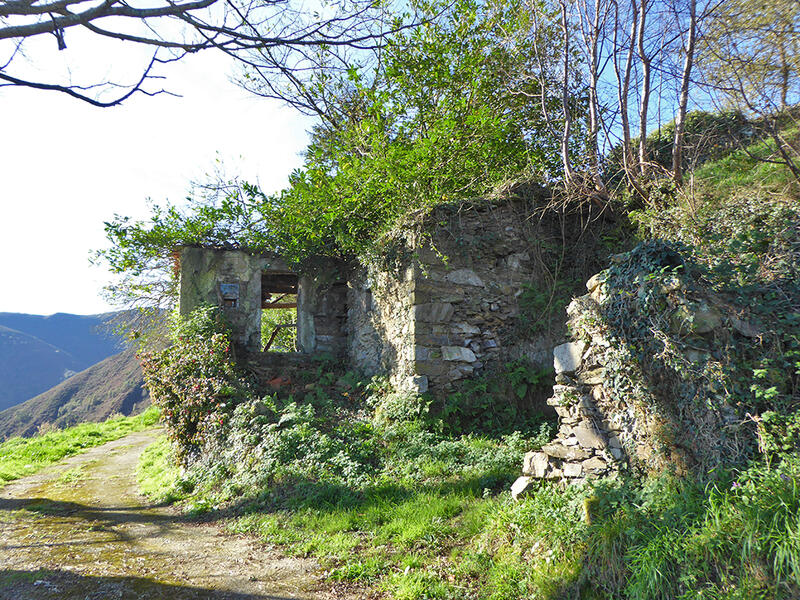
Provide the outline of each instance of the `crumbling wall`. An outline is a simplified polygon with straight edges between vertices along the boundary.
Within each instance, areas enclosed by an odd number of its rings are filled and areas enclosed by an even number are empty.
[[[719,464],[734,464],[753,452],[755,438],[732,394],[747,356],[759,350],[752,340],[760,334],[727,299],[713,290],[681,255],[667,247],[652,243],[613,258],[611,268],[592,277],[586,284],[589,293],[573,300],[567,310],[571,341],[556,347],[553,354],[556,382],[549,403],[560,416],[557,437],[538,451],[529,452],[524,458],[523,473],[511,490],[516,497],[535,479],[542,478],[574,482],[631,471],[640,474],[670,470],[678,474],[693,473],[704,478]]]
[[[418,391],[449,392],[459,382],[519,358],[547,366],[552,347],[564,339],[564,322],[553,308],[576,280],[581,281],[599,267],[596,249],[583,240],[580,218],[569,217],[552,210],[541,210],[545,191],[537,189],[533,197],[468,202],[439,206],[430,213],[398,228],[381,265],[368,265],[359,277],[350,278],[349,308],[350,358],[362,370],[387,373],[398,387]],[[567,249],[586,251],[568,255]]]
[[[185,315],[204,303],[219,306],[231,327],[234,343],[242,350],[250,353],[261,351],[262,288],[261,283],[262,272],[291,273],[286,261],[275,255],[253,255],[239,250],[212,248],[186,247],[181,250],[180,313]],[[321,261],[313,275],[304,275],[299,278],[297,305],[298,332],[297,343],[299,351],[306,354],[323,353],[344,356],[347,346],[347,284],[343,278],[341,266],[333,261]]]
[[[193,247],[183,247],[180,253],[180,265],[181,269],[179,310],[181,315],[186,315],[201,305],[208,304],[220,307],[231,327],[234,343],[244,349],[254,351],[259,349],[261,332],[261,271],[268,269],[287,270],[285,262],[277,256],[253,256],[243,251]]]
[[[393,385],[400,389],[427,392],[426,381],[415,374],[413,368],[415,323],[413,317],[413,270],[411,260],[406,261],[390,270],[363,267],[349,277],[348,304],[348,350],[351,363],[364,374],[371,375],[382,373],[388,376]]]
[[[536,249],[548,234],[529,223],[530,212],[527,204],[510,202],[501,205],[463,206],[453,212],[442,209],[434,212],[429,220],[437,225],[428,237],[421,237],[422,245],[417,250],[413,268],[414,372],[427,379],[432,389],[448,390],[453,382],[479,374],[494,365],[522,355],[539,362],[546,361],[549,350],[562,333],[560,327],[554,332],[545,321],[537,332],[526,331],[520,324],[520,296],[532,286],[551,287],[552,283],[537,262]]]
[[[597,241],[604,223],[597,221],[592,232],[587,232],[581,214],[565,214],[546,206],[547,198],[544,190],[535,189],[528,197],[439,207],[430,214],[426,222],[429,234],[418,236],[414,254],[414,372],[427,379],[431,389],[447,392],[460,380],[500,368],[509,361],[521,358],[543,366],[549,365],[552,348],[564,339],[565,329],[556,306],[573,291],[575,285],[599,268]]]
[[[240,366],[244,367],[254,377],[258,391],[263,394],[278,392],[297,394],[303,393],[301,383],[304,379],[304,374],[316,368],[315,357],[311,355],[299,353],[249,352],[236,357]]]
[[[297,346],[299,351],[306,354],[327,353],[341,358],[346,354],[348,342],[347,321],[347,286],[338,267],[332,264],[326,271],[320,271],[314,275],[304,275],[300,277],[299,283],[297,309]]]
[[[554,308],[573,283],[596,269],[597,249],[581,241],[585,229],[581,214],[571,216],[546,208],[546,192],[537,188],[528,196],[440,205],[427,214],[413,215],[380,244],[374,259],[347,271],[341,263],[322,258],[299,278],[297,301],[297,348],[302,354],[329,353],[349,360],[350,367],[367,375],[385,373],[396,387],[419,392],[449,392],[459,382],[519,358],[546,366],[552,347],[563,339],[564,327]],[[261,269],[288,271],[282,260],[217,249],[186,248],[182,260],[181,310],[186,313],[203,301],[222,306],[234,329],[234,340],[248,351],[257,351],[260,338],[261,304]],[[236,292],[235,306],[226,306],[225,293]]]

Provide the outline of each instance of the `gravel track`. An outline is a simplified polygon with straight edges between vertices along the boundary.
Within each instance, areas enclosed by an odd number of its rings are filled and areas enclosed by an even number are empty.
[[[214,524],[193,522],[169,507],[150,505],[137,491],[135,469],[140,453],[162,433],[156,430],[135,433],[70,458],[40,472],[0,488],[0,600],[121,600],[146,598],[183,599],[279,600],[332,598],[330,590],[322,591],[317,567],[312,560],[284,557],[249,538],[224,533]]]

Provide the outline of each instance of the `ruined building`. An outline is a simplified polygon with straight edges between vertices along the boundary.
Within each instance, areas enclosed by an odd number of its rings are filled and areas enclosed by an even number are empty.
[[[279,255],[252,255],[239,250],[189,247],[181,249],[180,311],[185,314],[204,302],[221,306],[231,323],[241,357],[263,377],[274,377],[319,353],[331,354],[362,375],[386,374],[397,388],[421,392],[450,390],[454,383],[521,357],[549,365],[552,348],[563,338],[563,327],[549,326],[564,321],[552,292],[561,290],[559,280],[582,282],[597,266],[587,251],[584,264],[572,258],[570,270],[563,266],[566,249],[573,250],[581,233],[579,223],[565,227],[564,219],[552,214],[546,219],[534,216],[530,202],[516,199],[499,202],[484,201],[441,206],[426,216],[397,227],[396,235],[380,249],[381,264],[344,264],[329,259],[321,260],[312,273],[295,273]],[[285,296],[296,300],[296,353],[263,352],[261,336],[262,311],[281,303]]]

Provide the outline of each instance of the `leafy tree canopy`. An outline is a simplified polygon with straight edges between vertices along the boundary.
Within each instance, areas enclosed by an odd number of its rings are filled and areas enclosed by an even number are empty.
[[[114,290],[117,296],[141,297],[153,283],[146,275],[167,268],[170,249],[183,244],[229,245],[279,252],[300,267],[313,256],[331,256],[347,259],[370,256],[378,240],[404,216],[446,202],[484,196],[503,185],[533,177],[549,181],[560,177],[559,141],[551,135],[542,113],[542,105],[556,107],[561,99],[547,96],[557,86],[541,85],[550,75],[537,70],[536,46],[559,55],[559,40],[552,16],[548,26],[531,22],[531,13],[522,1],[459,0],[445,7],[435,1],[419,7],[427,17],[422,25],[395,33],[384,48],[352,59],[345,70],[322,65],[297,89],[304,100],[327,107],[313,131],[303,167],[291,175],[289,188],[269,197],[250,184],[223,186],[216,195],[189,201],[188,210],[155,207],[150,222],[134,222],[118,216],[106,226],[112,249],[100,253],[114,272],[128,274],[128,282]],[[253,81],[258,73],[249,71],[245,76]]]

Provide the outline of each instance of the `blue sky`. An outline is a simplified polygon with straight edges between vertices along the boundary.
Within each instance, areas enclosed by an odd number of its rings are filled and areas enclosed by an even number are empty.
[[[111,310],[98,293],[110,275],[89,264],[90,251],[104,246],[103,223],[116,213],[141,218],[147,215],[147,200],[181,202],[188,192],[189,182],[215,170],[221,160],[226,173],[258,182],[266,192],[283,188],[292,169],[299,166],[309,123],[297,113],[278,102],[251,96],[229,81],[236,67],[218,55],[205,53],[170,66],[164,87],[183,96],[134,97],[122,106],[103,110],[53,92],[8,88],[0,89],[0,285],[0,312],[25,312],[37,314],[60,312],[87,314]],[[114,72],[116,56],[110,55],[102,62],[107,72]]]

